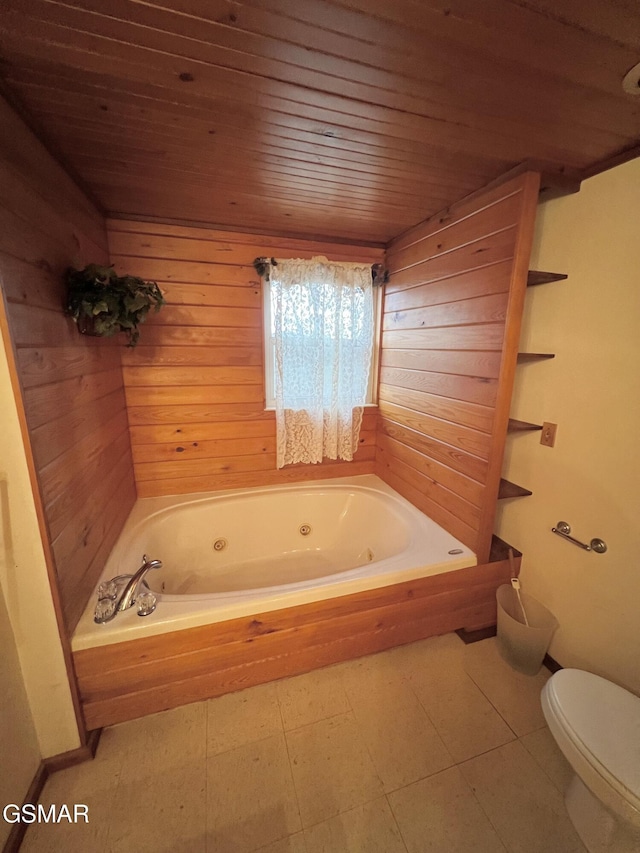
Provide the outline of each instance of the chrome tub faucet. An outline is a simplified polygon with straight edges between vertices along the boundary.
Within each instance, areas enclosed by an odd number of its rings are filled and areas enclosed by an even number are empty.
[[[143,564],[131,578],[127,584],[120,598],[116,609],[119,611],[124,611],[133,605],[136,601],[138,597],[138,590],[149,570],[162,568],[163,563],[159,560],[148,560],[145,554],[143,556]]]
[[[98,600],[94,614],[94,621],[99,624],[107,622],[114,618],[117,613],[128,609],[137,603],[138,607],[138,615],[143,616],[149,615],[155,611],[157,598],[150,590],[145,580],[146,575],[150,570],[162,568],[163,563],[159,560],[149,560],[147,555],[143,555],[141,567],[132,575],[120,575],[101,584],[98,589]],[[140,586],[146,586],[146,591],[140,592]]]

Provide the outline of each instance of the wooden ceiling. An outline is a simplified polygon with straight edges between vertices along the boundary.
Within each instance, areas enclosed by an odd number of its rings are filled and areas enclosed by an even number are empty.
[[[5,89],[71,171],[110,215],[180,220],[287,234],[335,236],[353,241],[384,242],[530,158],[573,175],[640,143],[640,98],[622,92],[621,78],[640,58],[640,2],[631,0],[275,0],[2,0],[0,15],[1,72]]]

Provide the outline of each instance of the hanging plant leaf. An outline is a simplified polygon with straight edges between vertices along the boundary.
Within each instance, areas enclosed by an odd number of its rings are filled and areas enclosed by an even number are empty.
[[[105,312],[109,311],[109,306],[106,301],[102,300],[95,304],[92,309],[92,313],[94,316],[100,314],[101,312]]]
[[[165,303],[163,295],[156,282],[144,280],[130,275],[118,276],[113,268],[92,264],[81,270],[68,269],[66,279],[68,289],[66,311],[78,325],[81,333],[108,336],[124,331],[128,337],[128,346],[135,346],[139,338],[138,325],[143,322],[152,306],[157,313]]]

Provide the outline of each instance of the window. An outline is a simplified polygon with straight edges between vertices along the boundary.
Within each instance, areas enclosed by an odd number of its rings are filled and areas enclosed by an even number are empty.
[[[357,446],[364,405],[374,402],[377,373],[377,345],[380,292],[373,287],[371,265],[333,262],[321,257],[310,260],[285,260],[272,264],[265,286],[265,363],[267,407],[276,408],[278,467],[296,462],[320,462],[323,458],[351,460]]]
[[[271,281],[266,277],[263,282],[264,291],[263,298],[264,317],[265,375],[265,385],[266,409],[275,409],[275,382],[276,362],[275,339],[275,324],[274,307],[272,303],[272,294]],[[375,405],[377,401],[377,381],[379,361],[379,346],[381,330],[381,317],[382,287],[375,287],[372,292],[373,306],[373,346],[370,363],[365,405]]]

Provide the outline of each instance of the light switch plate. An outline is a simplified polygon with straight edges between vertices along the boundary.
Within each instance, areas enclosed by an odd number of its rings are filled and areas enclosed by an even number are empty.
[[[554,446],[555,442],[557,428],[557,424],[547,422],[543,422],[540,440],[540,443],[545,446],[552,447]]]

